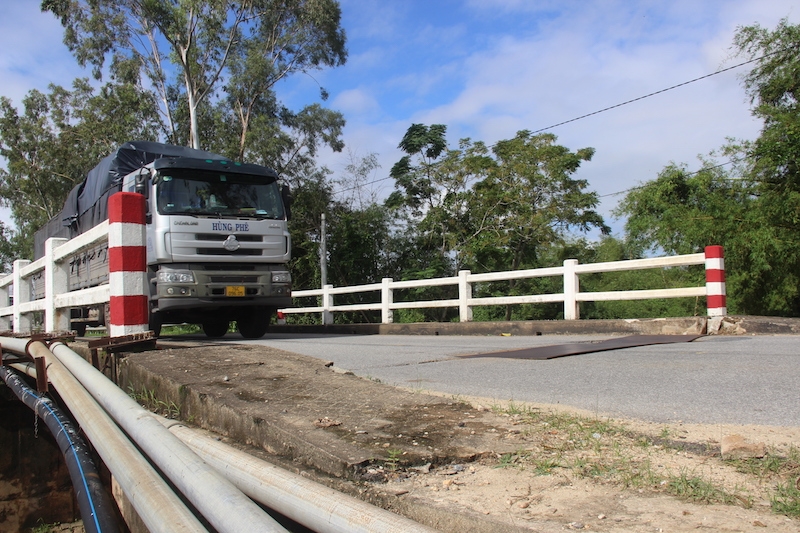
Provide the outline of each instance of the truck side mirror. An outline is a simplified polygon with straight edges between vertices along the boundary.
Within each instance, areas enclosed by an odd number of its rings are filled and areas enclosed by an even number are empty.
[[[141,194],[145,197],[145,222],[149,225],[152,221],[152,215],[150,211],[149,192],[148,181],[149,173],[146,169],[142,169],[135,175],[134,192]]]
[[[289,185],[283,184],[280,188],[281,193],[281,197],[283,201],[287,221],[291,219],[291,208],[293,201],[293,197]]]
[[[149,197],[147,183],[148,173],[145,169],[139,171],[135,177],[134,192],[141,194],[147,198]]]

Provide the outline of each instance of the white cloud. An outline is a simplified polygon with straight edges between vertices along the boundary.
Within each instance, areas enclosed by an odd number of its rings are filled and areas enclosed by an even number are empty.
[[[364,90],[359,88],[344,91],[337,94],[331,103],[332,108],[342,112],[346,117],[358,119],[374,115],[380,111],[380,106],[375,97]]]

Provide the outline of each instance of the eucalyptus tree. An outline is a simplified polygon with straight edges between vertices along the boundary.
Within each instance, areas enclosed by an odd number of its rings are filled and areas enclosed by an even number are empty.
[[[328,66],[342,65],[346,60],[345,33],[340,26],[340,6],[335,0],[247,0],[240,2],[225,0],[44,0],[40,6],[58,16],[65,29],[64,41],[82,66],[90,66],[99,80],[108,59],[114,73],[122,68],[139,70],[158,94],[164,127],[170,140],[177,143],[179,126],[175,113],[182,104],[188,115],[190,146],[201,148],[199,117],[202,106],[211,104],[223,92],[228,95],[239,127],[239,155],[244,151],[247,135],[263,99],[268,98],[276,83],[289,75]]]

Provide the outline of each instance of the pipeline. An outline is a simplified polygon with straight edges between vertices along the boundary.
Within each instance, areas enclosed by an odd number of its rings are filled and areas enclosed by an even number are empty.
[[[63,343],[57,342],[51,345],[49,350],[42,342],[32,342],[30,351],[38,350],[46,357],[60,361],[129,436],[187,499],[219,533],[239,533],[246,531],[285,533],[285,529],[231,483],[220,475],[157,421],[143,408],[93,366]]]
[[[39,342],[31,342],[28,351],[44,357],[53,365],[65,363],[64,371],[74,380],[80,380],[68,372],[83,373],[83,378],[95,384],[100,381],[104,386],[91,393],[104,401],[104,405],[118,395],[114,390],[124,395],[125,400],[135,403],[136,419],[147,418],[185,446],[234,486],[258,502],[318,533],[432,533],[436,530],[339,492],[279,468],[201,434],[176,421],[164,419],[143,409],[81,357],[58,342],[49,349]],[[248,531],[272,531],[260,529],[256,526],[244,529]],[[133,407],[127,406],[115,408],[122,411]],[[141,426],[149,429],[150,425],[142,422]]]
[[[31,343],[26,339],[2,338],[2,349],[21,355],[28,354],[29,344],[33,355],[46,357],[48,378],[97,451],[148,530],[152,533],[209,533],[205,528],[106,413],[60,362],[49,351],[42,343]]]
[[[0,377],[14,394],[44,422],[54,437],[64,457],[72,483],[86,533],[106,533],[117,532],[121,530],[115,511],[115,507],[101,483],[97,469],[89,453],[89,449],[71,422],[50,398],[40,395],[13,371],[4,366],[0,366]]]
[[[434,530],[401,516],[346,495],[275,466],[193,430],[176,421],[153,415],[157,419],[208,463],[253,499],[259,502],[317,533],[433,533]]]

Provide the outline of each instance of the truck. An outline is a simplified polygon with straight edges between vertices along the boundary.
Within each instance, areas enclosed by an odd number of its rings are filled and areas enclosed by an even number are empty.
[[[249,339],[262,338],[277,310],[291,305],[291,277],[288,266],[291,255],[291,240],[288,228],[291,195],[274,170],[260,165],[237,162],[207,151],[147,141],[124,142],[89,172],[84,180],[70,191],[62,210],[34,235],[35,258],[43,257],[45,240],[52,237],[72,239],[108,219],[107,198],[119,191],[135,192],[145,196],[147,275],[149,290],[149,327],[158,337],[164,324],[199,324],[206,335],[213,338],[224,336],[233,321],[242,336]],[[77,254],[70,259],[69,289],[76,290],[108,283],[108,245],[103,244]],[[109,325],[108,304],[70,309],[70,327],[82,337],[87,327]]]

